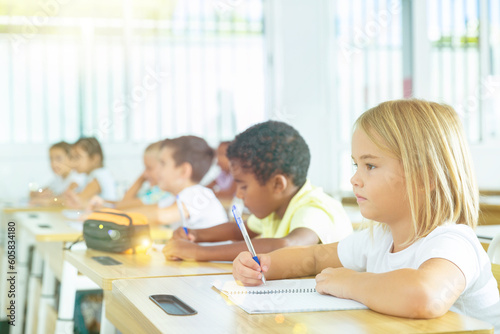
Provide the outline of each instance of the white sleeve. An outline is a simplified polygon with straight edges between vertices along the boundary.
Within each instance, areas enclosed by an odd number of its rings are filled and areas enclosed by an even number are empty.
[[[74,182],[75,183],[78,185],[77,189],[83,188],[81,187],[84,186],[86,182],[86,175],[81,173],[77,173],[73,171],[72,171],[70,184]]]
[[[468,235],[460,230],[454,229],[444,229],[439,233],[431,234],[427,236],[416,254],[416,264],[418,267],[429,259],[436,258],[440,258],[445,259],[455,264],[462,272],[466,279],[466,288],[477,279],[480,272],[479,263],[477,252]]]
[[[372,237],[370,229],[366,229],[361,231],[352,233],[347,237],[339,242],[337,250],[339,259],[343,267],[354,270],[359,271],[366,271],[367,265],[367,253],[371,247],[369,247],[368,243]]]

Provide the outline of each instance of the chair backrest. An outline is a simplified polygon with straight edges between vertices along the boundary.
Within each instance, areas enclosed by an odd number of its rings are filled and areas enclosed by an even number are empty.
[[[496,264],[500,264],[500,233],[494,237],[489,246],[488,249],[487,253],[489,257],[491,262]]]
[[[494,276],[497,281],[497,284],[500,292],[500,264],[492,264],[492,271]]]

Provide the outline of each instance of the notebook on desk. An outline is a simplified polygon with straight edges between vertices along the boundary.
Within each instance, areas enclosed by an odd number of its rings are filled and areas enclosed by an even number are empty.
[[[237,285],[234,280],[224,281],[217,280],[213,282],[213,286],[224,294],[235,304],[250,314],[280,313],[307,312],[362,309],[368,309],[365,305],[352,300],[337,298],[332,296],[319,294],[315,289],[316,283],[314,279],[291,279],[287,280],[278,280],[268,281],[266,286],[248,287]]]

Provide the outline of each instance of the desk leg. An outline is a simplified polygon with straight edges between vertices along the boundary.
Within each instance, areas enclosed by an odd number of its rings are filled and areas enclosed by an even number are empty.
[[[66,261],[64,261],[60,289],[60,294],[58,312],[58,316],[55,334],[66,334],[73,333],[74,323],[74,312],[76,288],[76,283],[78,271],[75,267]]]
[[[18,248],[17,253],[18,257],[17,266],[17,300],[16,319],[15,326],[10,329],[12,329],[11,334],[19,334],[23,333],[24,321],[25,319],[24,314],[26,302],[27,288],[28,263],[29,255],[29,247],[33,243],[30,236],[21,228],[19,231],[19,236],[17,239],[17,244]]]
[[[27,307],[26,318],[26,329],[25,333],[32,334],[35,320],[35,311],[38,306],[38,303],[36,299],[37,295],[37,289],[38,283],[41,277],[42,271],[42,260],[39,253],[35,247],[32,257],[31,273],[30,273],[28,289]]]
[[[98,285],[85,276],[78,276],[78,272],[76,268],[68,262],[64,261],[61,281],[58,314],[58,319],[56,325],[56,334],[64,334],[73,333],[74,323],[74,314],[76,290],[88,290],[99,289]]]
[[[51,269],[48,261],[44,261],[43,271],[42,286],[41,295],[38,312],[38,317],[37,334],[45,334],[46,323],[47,317],[47,310],[49,306],[55,306],[55,291],[56,279]]]
[[[105,304],[105,300],[104,295],[103,293],[102,310],[101,317],[100,334],[115,334],[116,330],[114,326],[106,317]]]

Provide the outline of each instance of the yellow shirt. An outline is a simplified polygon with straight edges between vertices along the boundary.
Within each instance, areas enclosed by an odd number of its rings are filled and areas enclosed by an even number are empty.
[[[274,212],[262,219],[258,219],[256,216],[252,215],[247,220],[248,227],[263,238],[283,238],[296,228],[303,227],[313,230],[318,236],[322,243],[332,243],[341,240],[353,232],[352,225],[347,215],[340,202],[334,199],[323,192],[322,188],[312,186],[308,180],[296,195],[291,200],[282,219],[276,216]]]

